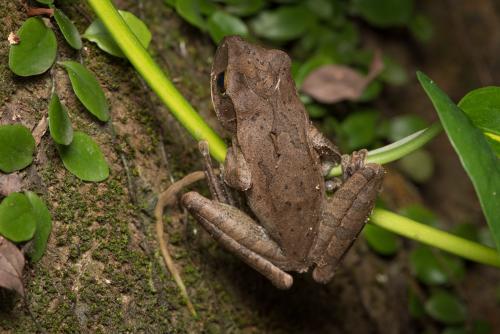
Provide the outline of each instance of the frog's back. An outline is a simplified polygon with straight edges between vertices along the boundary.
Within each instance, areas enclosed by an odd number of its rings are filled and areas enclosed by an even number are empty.
[[[295,86],[290,74],[290,60],[286,54],[280,51],[257,48],[248,50],[251,54],[238,56],[242,59],[256,59],[257,65],[262,67],[261,72],[237,73],[239,68],[228,68],[236,82],[235,87],[229,92],[236,112],[237,140],[250,169],[252,177],[251,188],[246,192],[248,203],[253,212],[274,240],[280,245],[290,261],[290,267],[285,269],[305,270],[307,266],[307,255],[319,225],[324,188],[319,159],[311,144],[307,134],[310,123],[307,113],[296,93]],[[255,77],[249,78],[252,73]]]

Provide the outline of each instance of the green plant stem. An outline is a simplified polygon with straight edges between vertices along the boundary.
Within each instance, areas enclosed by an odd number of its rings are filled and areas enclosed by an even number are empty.
[[[196,140],[204,139],[208,141],[213,157],[219,161],[224,161],[226,150],[225,144],[215,132],[210,128],[193,108],[178,91],[131,32],[109,0],[87,0],[90,5],[101,20],[129,60],[140,74],[168,107],[181,124],[189,131]],[[376,208],[372,216],[372,223],[401,235],[442,249],[475,261],[500,267],[500,259],[495,251],[479,244],[469,241],[419,223],[393,213]],[[435,136],[441,129],[440,124],[435,124],[428,128],[388,146],[371,152],[369,160],[381,163],[392,161],[422,146]]]
[[[226,148],[224,143],[218,135],[206,124],[202,118],[176,88],[159,67],[130,30],[109,0],[88,0],[89,4],[102,21],[104,25],[123,52],[131,63],[152,89],[160,98],[174,116],[189,132],[197,141],[202,140],[208,141],[211,153],[217,161],[223,161],[226,153]]]
[[[382,164],[385,164],[399,159],[420,148],[441,132],[442,128],[441,123],[434,123],[429,127],[414,133],[391,144],[368,152],[367,158],[367,162]],[[335,166],[329,173],[328,177],[339,176],[342,172],[340,166]]]
[[[383,209],[376,208],[373,212],[370,218],[370,223],[411,239],[424,243],[473,261],[497,267],[500,267],[500,254],[494,249],[468,240],[412,220]]]

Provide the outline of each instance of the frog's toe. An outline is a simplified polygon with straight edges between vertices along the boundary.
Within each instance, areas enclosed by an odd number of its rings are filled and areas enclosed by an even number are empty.
[[[324,266],[315,268],[312,275],[314,280],[319,283],[323,284],[327,284],[333,277],[335,273],[335,266],[330,264]]]

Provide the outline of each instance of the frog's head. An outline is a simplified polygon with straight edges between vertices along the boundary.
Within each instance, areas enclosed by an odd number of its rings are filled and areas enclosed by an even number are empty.
[[[216,52],[211,74],[211,88],[212,100],[217,116],[224,127],[233,134],[236,130],[236,108],[243,103],[251,103],[256,99],[267,99],[272,96],[276,96],[276,89],[291,89],[295,91],[292,79],[283,80],[285,76],[290,76],[291,60],[285,52],[278,50],[272,50],[248,43],[238,36],[228,36],[220,43]],[[283,87],[291,83],[293,87]],[[250,108],[240,108],[240,110],[250,110]]]

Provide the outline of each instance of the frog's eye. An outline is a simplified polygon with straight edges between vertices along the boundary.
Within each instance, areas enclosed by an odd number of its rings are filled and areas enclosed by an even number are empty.
[[[225,72],[222,72],[218,74],[216,78],[216,83],[218,92],[222,95],[225,95],[226,91],[225,84]]]

